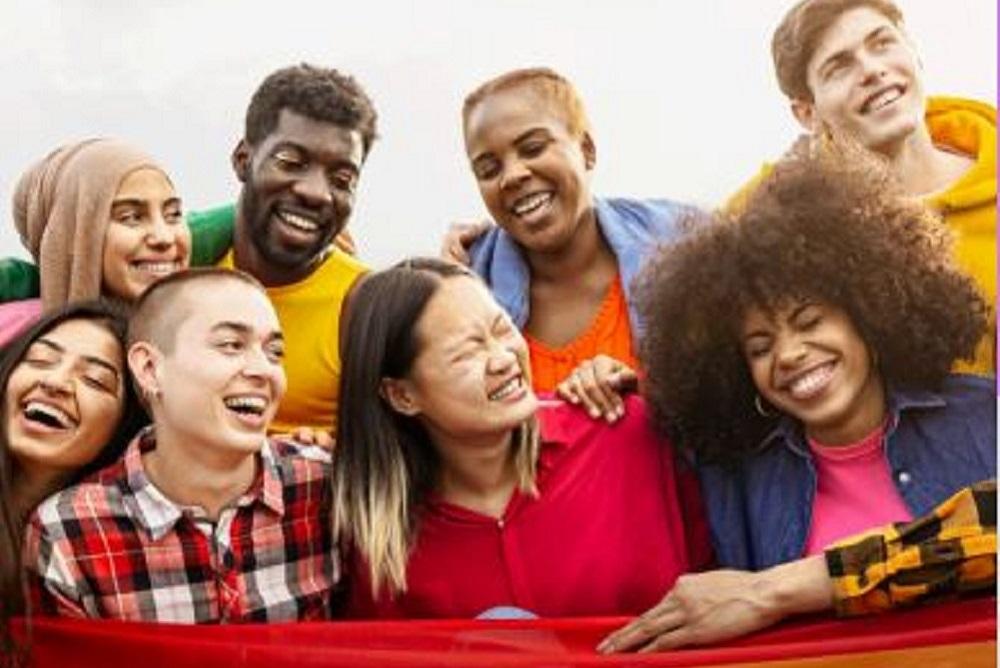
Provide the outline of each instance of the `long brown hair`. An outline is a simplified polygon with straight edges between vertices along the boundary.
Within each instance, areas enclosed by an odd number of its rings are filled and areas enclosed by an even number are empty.
[[[23,658],[23,648],[16,648],[9,627],[10,617],[24,612],[24,575],[21,560],[24,517],[16,511],[24,505],[12,497],[13,484],[18,475],[18,467],[11,450],[7,427],[9,418],[5,401],[0,403],[0,666],[15,665]],[[0,396],[5,396],[11,375],[23,360],[30,346],[41,337],[63,323],[74,320],[92,321],[101,325],[114,335],[124,351],[126,316],[124,307],[105,301],[90,301],[69,304],[46,314],[30,328],[11,341],[0,353]],[[121,421],[108,442],[93,461],[69,480],[71,484],[115,461],[122,453],[129,440],[148,419],[139,404],[129,382],[123,380],[123,411]]]
[[[343,353],[336,455],[334,465],[334,531],[342,543],[351,543],[369,562],[374,597],[385,583],[393,593],[406,590],[406,562],[417,531],[414,512],[437,480],[440,462],[431,440],[418,420],[398,413],[380,396],[382,378],[406,378],[422,346],[416,334],[416,324],[444,279],[476,276],[464,267],[434,259],[411,259],[364,279],[352,301],[353,309],[349,316]],[[533,417],[514,431],[513,454],[520,490],[535,494],[535,476],[538,448],[538,426]]]

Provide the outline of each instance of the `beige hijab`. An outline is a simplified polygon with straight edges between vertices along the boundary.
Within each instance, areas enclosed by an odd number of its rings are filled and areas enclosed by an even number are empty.
[[[111,139],[90,139],[58,148],[32,167],[19,179],[13,198],[14,222],[23,243],[39,265],[42,303],[46,310],[74,301],[97,298],[101,293],[104,240],[113,199],[123,179],[138,168],[149,167],[164,171],[154,160],[138,149],[122,141]]]

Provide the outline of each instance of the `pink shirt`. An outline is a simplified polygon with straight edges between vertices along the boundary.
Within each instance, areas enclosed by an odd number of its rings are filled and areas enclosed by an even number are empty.
[[[614,425],[590,419],[584,410],[567,404],[539,411],[543,440],[537,482],[540,494],[535,498],[515,492],[500,520],[434,498],[420,512],[418,536],[407,566],[408,591],[394,600],[384,594],[372,601],[367,563],[356,555],[351,561],[351,617],[473,617],[495,606],[516,606],[543,616],[638,615],[659,601],[682,573],[707,566],[712,558],[696,482],[688,471],[679,470],[671,445],[652,433],[643,401],[634,395],[626,400],[626,416]]]
[[[813,504],[811,525],[804,552],[808,555],[819,553],[834,542],[852,535],[893,522],[911,520],[912,516],[895,486],[884,450],[884,424],[855,444],[843,446],[826,446],[808,438],[817,472],[817,489]]]
[[[30,299],[4,303],[0,304],[0,346],[5,345],[37,320],[42,312],[41,299]]]

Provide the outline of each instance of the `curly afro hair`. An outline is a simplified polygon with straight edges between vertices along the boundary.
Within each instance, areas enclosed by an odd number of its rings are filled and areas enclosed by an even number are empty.
[[[361,135],[365,157],[377,136],[377,115],[371,100],[356,80],[331,68],[323,68],[304,63],[275,71],[265,78],[253,95],[246,113],[244,139],[253,146],[267,137],[277,126],[281,110],[286,109],[316,121],[327,122],[351,130],[357,130]]]
[[[707,461],[732,462],[753,451],[781,417],[763,417],[754,410],[755,389],[740,342],[743,317],[751,306],[773,311],[787,301],[816,300],[844,309],[875,357],[883,382],[892,387],[936,388],[958,358],[971,358],[988,321],[988,307],[971,280],[953,265],[949,232],[941,220],[916,200],[902,196],[882,162],[844,147],[816,156],[800,151],[786,158],[750,198],[739,217],[702,220],[698,230],[677,244],[663,248],[646,267],[637,285],[646,332],[639,348],[647,378],[645,388],[657,425],[681,445]]]

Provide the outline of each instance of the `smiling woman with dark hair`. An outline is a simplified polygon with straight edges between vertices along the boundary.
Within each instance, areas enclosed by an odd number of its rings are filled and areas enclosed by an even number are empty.
[[[628,397],[626,415],[614,425],[590,419],[581,408],[559,402],[540,402],[531,389],[525,340],[482,282],[464,268],[437,260],[412,260],[373,275],[359,287],[348,327],[334,474],[335,531],[355,550],[350,562],[351,614],[382,617],[472,617],[495,608],[513,606],[546,616],[607,615],[638,612],[656,599],[680,574],[706,565],[709,553],[695,484],[679,467],[671,447],[650,433],[641,399]]]
[[[123,350],[125,334],[125,318],[118,308],[101,302],[79,302],[51,312],[4,348],[0,362],[0,393],[3,397],[0,431],[0,619],[5,634],[7,618],[21,610],[23,585],[20,555],[24,522],[33,507],[48,495],[113,461],[145,420],[126,375]]]
[[[995,483],[963,489],[996,476],[996,393],[993,379],[949,373],[957,359],[971,357],[987,322],[987,307],[972,279],[954,268],[947,228],[925,208],[901,195],[880,164],[844,146],[817,156],[798,152],[779,166],[750,199],[738,220],[720,220],[662,253],[644,274],[643,307],[650,324],[641,353],[648,376],[646,392],[657,422],[698,459],[715,547],[721,564],[754,572],[728,570],[690,576],[651,610],[600,646],[605,652],[652,643],[646,649],[716,641],[766,626],[787,614],[835,607],[851,613],[879,610],[961,592],[995,589]]]

